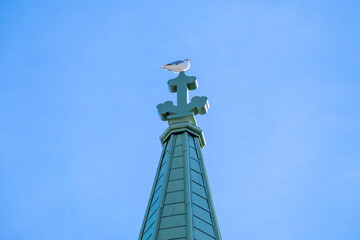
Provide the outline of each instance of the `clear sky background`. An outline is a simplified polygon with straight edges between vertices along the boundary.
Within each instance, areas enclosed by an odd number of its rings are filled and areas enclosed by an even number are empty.
[[[199,89],[191,92],[191,96],[209,96],[210,108],[208,114],[196,117],[208,143],[203,150],[223,240],[273,240],[359,240],[360,236],[360,7],[359,0],[279,1],[80,1],[75,0],[49,1],[19,1],[1,0],[0,5],[0,240],[136,240],[139,233],[161,151],[159,137],[168,125],[158,118],[156,104],[177,98],[168,91],[167,80],[176,77],[174,73],[162,70],[158,66],[178,59],[189,58],[194,61],[186,74],[198,77]]]

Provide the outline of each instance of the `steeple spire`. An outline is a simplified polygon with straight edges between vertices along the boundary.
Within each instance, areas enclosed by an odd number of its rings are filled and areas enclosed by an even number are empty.
[[[210,106],[206,97],[193,97],[189,103],[188,91],[198,88],[196,77],[188,77],[184,72],[180,72],[177,77],[168,81],[170,92],[177,92],[177,103],[176,107],[171,100],[157,106],[160,117],[164,121],[168,121],[169,126],[160,137],[163,148],[146,212],[139,236],[139,240],[163,240],[167,239],[200,240],[220,240],[221,236],[216,216],[201,149],[206,144],[202,130],[198,128],[195,119],[195,115],[200,114],[205,114]]]

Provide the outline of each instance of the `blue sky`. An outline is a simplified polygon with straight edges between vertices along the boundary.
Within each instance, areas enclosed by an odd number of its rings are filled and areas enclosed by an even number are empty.
[[[276,240],[351,240],[360,239],[360,82],[360,1],[96,1],[12,1],[2,0],[0,7],[0,239],[8,240],[137,239],[146,207],[161,150],[159,137],[168,125],[157,116],[156,104],[177,99],[168,91],[166,81],[176,75],[158,68],[164,63],[188,57],[194,61],[186,74],[197,76],[200,85],[190,96],[209,96],[210,108],[208,114],[197,117],[198,124],[204,131],[207,144],[203,151],[223,239]]]

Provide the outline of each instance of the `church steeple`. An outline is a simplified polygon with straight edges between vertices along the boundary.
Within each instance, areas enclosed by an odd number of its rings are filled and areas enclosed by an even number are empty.
[[[201,148],[205,146],[205,140],[202,130],[198,128],[195,119],[195,115],[200,114],[205,114],[209,107],[207,97],[193,97],[189,103],[188,91],[198,88],[196,77],[190,77],[181,71],[177,77],[168,81],[170,92],[177,92],[177,103],[176,107],[171,100],[157,106],[160,117],[164,121],[168,121],[169,126],[160,137],[163,148],[146,212],[139,236],[139,240],[163,240],[167,239],[206,240],[221,239],[221,237],[210,189]]]

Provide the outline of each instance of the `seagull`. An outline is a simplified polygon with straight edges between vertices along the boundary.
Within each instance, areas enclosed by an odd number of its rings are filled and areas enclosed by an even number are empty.
[[[173,71],[175,73],[183,72],[189,69],[190,65],[190,61],[192,61],[193,60],[185,59],[184,60],[180,60],[169,63],[165,65],[161,66],[160,67],[166,70]]]

